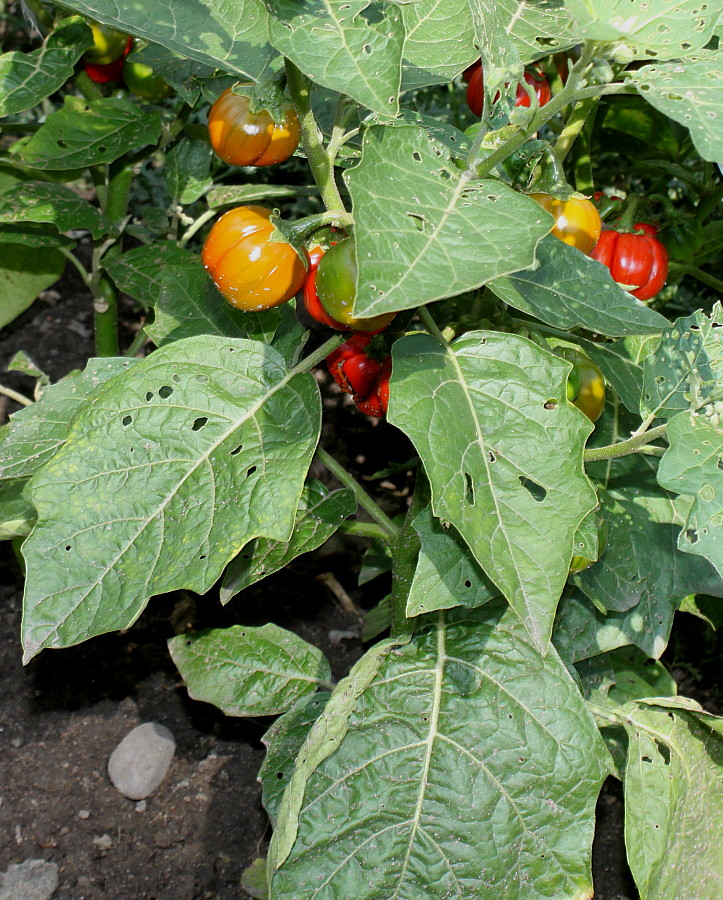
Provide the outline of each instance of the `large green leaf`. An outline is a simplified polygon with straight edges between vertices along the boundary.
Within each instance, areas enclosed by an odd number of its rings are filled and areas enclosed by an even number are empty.
[[[678,319],[663,332],[659,346],[647,356],[644,365],[643,390],[640,411],[642,417],[670,418],[680,412],[698,408],[707,402],[723,400],[723,310],[717,302],[709,317],[699,310],[688,317]]]
[[[632,703],[625,710],[624,724],[628,735],[629,747],[624,779],[625,795],[625,837],[629,864],[642,900],[680,900],[683,896],[700,900],[719,900],[723,868],[723,844],[720,839],[723,828],[723,720],[707,714],[690,701],[679,698],[663,702]]]
[[[98,208],[93,206],[70,188],[63,185],[44,182],[26,182],[3,194],[0,200],[0,223],[16,223],[20,222],[53,224],[59,232],[75,230],[88,230],[93,238],[98,238],[114,230],[112,224],[105,217]]]
[[[362,162],[344,175],[353,200],[359,277],[354,312],[366,316],[412,307],[474,289],[496,277],[532,265],[536,244],[552,227],[552,218],[530,199],[495,180],[463,181],[446,143],[420,125],[374,126],[365,131]]]
[[[284,542],[290,536],[306,473],[320,433],[320,405],[317,385],[309,373],[290,377],[282,358],[271,348],[257,342],[205,335],[172,343],[108,382],[76,417],[65,446],[33,479],[28,492],[38,512],[38,524],[23,548],[28,568],[23,633],[26,660],[45,647],[66,646],[110,630],[128,627],[139,615],[151,595],[185,588],[204,594],[218,578],[227,564],[247,542],[260,535]]]
[[[184,680],[191,698],[215,705],[227,715],[238,716],[274,715],[285,712],[300,699],[315,692],[321,684],[328,684],[331,676],[330,665],[320,650],[293,633],[274,624],[258,627],[238,625],[177,636],[168,641],[170,653]]]
[[[155,243],[132,250],[107,262],[106,268],[118,287],[144,304],[153,308],[155,313],[153,321],[146,326],[146,332],[158,346],[189,337],[205,334],[214,334],[232,337],[245,337],[266,342],[271,340],[281,320],[281,314],[278,308],[257,313],[247,313],[236,309],[228,303],[216,289],[205,271],[197,254],[178,247],[173,241]]]
[[[273,54],[272,49],[268,43],[268,14],[262,0],[236,0],[232,3],[222,0],[173,0],[167,4],[120,3],[115,0],[62,0],[62,5],[95,20],[161,45],[186,57],[225,71],[257,79],[263,75]]]
[[[579,340],[579,344],[584,351],[601,369],[608,383],[613,387],[627,409],[632,413],[638,414],[643,390],[643,370],[642,363],[652,348],[658,341],[657,335],[645,337],[632,337],[603,344],[598,342]]]
[[[392,387],[388,418],[411,438],[431,480],[433,513],[456,528],[484,570],[518,612],[539,648],[547,646],[557,602],[564,585],[578,525],[596,504],[596,496],[582,469],[582,451],[592,426],[566,399],[567,363],[517,335],[481,331],[469,333],[448,348],[426,334],[409,335],[394,344]]]
[[[11,417],[9,431],[4,441],[0,442],[0,480],[13,479],[31,476],[41,468],[60,448],[67,438],[71,423],[80,408],[106,381],[134,365],[137,360],[124,358],[90,359],[83,373],[66,378],[56,384],[45,388],[40,398],[30,406],[19,411]]]
[[[112,162],[125,154],[156,143],[160,135],[161,121],[158,112],[116,97],[90,101],[67,94],[63,106],[49,115],[45,122],[22,149],[22,162],[39,170],[66,170]]]
[[[44,248],[41,254],[34,246],[22,246],[13,241],[4,244],[0,233],[0,328],[5,326],[28,308],[42,291],[54,284],[62,274],[65,266],[65,258],[56,248]]]
[[[316,549],[335,533],[342,522],[356,511],[357,505],[353,492],[346,489],[329,492],[317,479],[308,479],[297,510],[293,533],[287,542],[277,542],[262,538],[249,543],[230,564],[225,572],[220,591],[221,603],[227,603],[243,589],[280,569],[299,555]]]
[[[601,706],[617,708],[633,700],[655,697],[675,696],[677,692],[677,684],[663,664],[656,660],[649,659],[647,655],[635,647],[625,647],[577,663],[575,668],[580,678],[586,698]]]
[[[693,498],[693,504],[684,528],[679,534],[678,547],[687,553],[705,558],[711,562],[723,578],[723,428],[719,419],[715,414],[711,416],[681,413],[669,421],[667,435],[670,446],[663,457],[658,472],[658,479],[661,485],[671,491]]]
[[[13,51],[0,55],[0,116],[7,116],[22,112],[33,107],[63,86],[73,73],[74,67],[83,53],[92,43],[92,33],[86,23],[78,17],[72,17],[58,23],[41,48],[31,52]]]
[[[612,279],[609,269],[576,249],[549,235],[538,244],[535,264],[530,268],[493,280],[489,285],[493,292],[506,303],[555,327],[568,330],[576,326],[611,337],[656,334],[669,325],[668,320],[625,291]]]
[[[621,42],[639,57],[665,60],[688,56],[706,45],[712,37],[721,12],[719,3],[702,3],[698,0],[593,0],[566,0],[565,4],[574,22],[576,36],[600,42]]]
[[[657,65],[645,66],[627,76],[646,100],[661,112],[690,129],[691,137],[696,148],[703,158],[712,161],[719,161],[721,157],[721,143],[723,139],[723,101],[719,88],[720,80],[723,75],[723,50],[708,53],[696,59]],[[691,5],[702,6],[697,0],[690,0]],[[718,8],[718,4],[710,4],[710,9]]]
[[[360,104],[378,113],[394,116],[399,112],[398,96],[400,87],[402,54],[404,43],[404,27],[399,9],[395,5],[378,0],[373,4],[368,0],[265,0],[270,13],[269,30],[271,42],[278,51],[290,59],[317,84],[350,96]]]
[[[384,657],[381,668],[355,702],[341,745],[309,771],[295,829],[296,839],[272,868],[271,895],[275,900],[363,897],[368,900],[408,897],[417,900],[466,900],[471,897],[522,900],[555,896],[582,897],[591,894],[590,858],[595,801],[609,761],[600,736],[572,679],[553,650],[542,658],[514,613],[498,602],[476,610],[441,615],[416,634],[409,644]],[[307,748],[319,740],[320,727],[331,714],[333,699],[312,730]]]
[[[166,183],[172,198],[180,205],[188,205],[200,199],[214,183],[210,173],[212,150],[205,141],[195,140],[188,140],[175,143],[166,155],[165,162]]]
[[[402,6],[401,10],[406,36],[404,46],[404,67],[402,75],[402,89],[407,90],[449,81],[480,56],[473,43],[475,34],[470,7],[466,2],[450,3],[446,0],[420,0],[420,2]]]

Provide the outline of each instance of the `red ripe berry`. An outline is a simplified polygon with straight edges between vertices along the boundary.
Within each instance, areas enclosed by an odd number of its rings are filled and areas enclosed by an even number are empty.
[[[383,361],[380,368],[377,385],[377,392],[385,412],[387,411],[389,402],[389,382],[392,371],[392,360],[391,356],[387,356]]]
[[[329,372],[342,390],[347,393],[354,393],[342,369],[343,365],[348,359],[360,356],[367,358],[364,350],[371,342],[371,335],[363,333],[355,333],[328,356],[326,361]]]
[[[643,233],[633,234],[611,230],[606,230],[601,233],[600,238],[590,256],[603,264],[609,269],[614,280],[623,285],[636,297],[641,300],[651,300],[664,286],[668,271],[668,255],[664,246],[648,229],[656,226],[647,226],[642,229]],[[640,230],[642,225],[638,224],[634,227]]]
[[[473,71],[469,80],[466,97],[469,108],[475,116],[481,116],[484,103],[484,89],[482,68],[481,66]],[[541,72],[525,72],[524,79],[527,83],[533,86],[539,106],[544,106],[551,98],[551,91],[548,80]],[[515,107],[530,107],[530,96],[520,83],[517,89],[515,103]],[[495,94],[495,101],[499,95]]]
[[[105,65],[90,63],[85,63],[85,71],[89,78],[96,83],[103,84],[119,82],[123,80],[123,67],[125,58],[130,52],[133,46],[133,39],[129,37],[127,41],[125,49],[123,53],[117,60]]]
[[[375,388],[380,367],[378,362],[362,353],[344,360],[340,363],[338,368],[349,387],[349,392],[361,398],[366,398]]]
[[[355,397],[355,401],[358,408],[361,412],[370,417],[379,418],[383,416],[385,411],[383,403],[376,389],[374,389],[365,399]]]
[[[324,254],[324,250],[320,247],[315,247],[309,253],[309,265],[303,289],[303,303],[308,314],[317,322],[339,331],[348,331],[353,330],[348,326],[339,322],[328,314],[319,300],[316,289],[316,275],[319,262]]]

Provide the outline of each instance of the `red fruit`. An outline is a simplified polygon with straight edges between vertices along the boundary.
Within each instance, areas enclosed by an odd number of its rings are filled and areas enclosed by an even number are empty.
[[[391,356],[387,356],[383,361],[380,368],[377,385],[377,392],[385,412],[387,411],[389,402],[389,383],[392,370],[392,360]]]
[[[664,286],[668,270],[668,257],[666,248],[655,236],[645,230],[644,234],[634,234],[622,233],[612,230],[607,230],[602,232],[598,243],[589,255],[609,268],[614,280],[620,284],[630,286],[629,291],[640,300],[648,300],[655,296]]]
[[[349,392],[354,394],[361,398],[367,398],[375,388],[380,367],[378,361],[363,354],[359,354],[343,360],[338,367],[343,377],[349,386]]]
[[[379,418],[383,416],[385,411],[383,403],[376,389],[374,389],[367,397],[363,399],[355,396],[355,401],[358,408],[361,412],[370,417]]]
[[[466,96],[469,109],[477,116],[481,116],[484,102],[484,94],[483,75],[481,66],[473,71],[469,81]],[[533,86],[539,106],[544,106],[551,98],[551,91],[548,80],[541,72],[525,72],[524,79],[527,83]],[[530,98],[523,85],[519,84],[517,89],[515,103],[515,107],[530,107]],[[499,93],[495,95],[495,102],[499,96]]]
[[[350,385],[342,370],[343,364],[349,359],[359,356],[366,358],[364,350],[371,342],[371,336],[363,333],[355,333],[328,356],[326,362],[328,370],[341,389],[347,393],[354,393]]]
[[[351,327],[339,322],[327,313],[320,301],[316,289],[316,276],[318,264],[325,252],[321,247],[315,247],[309,253],[309,267],[306,277],[303,290],[303,303],[308,314],[317,322],[339,331],[351,331]]]
[[[129,37],[127,40],[125,49],[121,56],[116,60],[108,64],[103,65],[94,63],[85,63],[85,71],[89,78],[96,83],[103,84],[118,82],[122,80],[123,67],[125,58],[130,52],[133,46],[133,39]]]

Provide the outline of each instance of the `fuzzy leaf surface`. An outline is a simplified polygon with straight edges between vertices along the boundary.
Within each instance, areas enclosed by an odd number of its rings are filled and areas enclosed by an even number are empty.
[[[53,224],[60,233],[77,229],[89,231],[93,238],[98,238],[114,230],[112,225],[99,210],[71,189],[63,185],[44,182],[26,182],[3,194],[0,200],[0,223],[13,223],[24,222]]]
[[[183,588],[204,594],[245,544],[259,535],[281,541],[289,540],[304,481],[319,435],[320,407],[317,385],[308,373],[289,378],[283,359],[273,349],[253,341],[207,336],[173,342],[109,381],[75,419],[65,446],[35,477],[27,490],[38,512],[38,526],[23,547],[28,569],[23,630],[26,660],[45,647],[68,646],[93,635],[132,625],[152,595]]]
[[[394,389],[391,393],[388,418],[413,441],[431,482],[433,512],[443,521],[453,524],[485,572],[517,611],[540,649],[546,647],[572,555],[574,537],[582,520],[596,506],[596,495],[582,468],[582,450],[592,427],[588,419],[566,401],[566,381],[570,365],[517,335],[478,331],[468,333],[447,349],[429,335],[410,335],[395,343],[393,351]]]
[[[420,0],[420,2],[402,6],[401,11],[406,35],[404,47],[404,67],[402,75],[402,90],[411,90],[432,84],[445,83],[451,80],[479,57],[473,43],[475,34],[470,6],[466,3],[450,3],[445,0]]]
[[[481,608],[436,615],[407,645],[385,656],[379,669],[352,708],[341,745],[309,773],[299,814],[297,837],[286,860],[273,872],[271,895],[274,900],[349,897],[383,900],[396,896],[425,900],[465,900],[470,897],[533,900],[555,896],[582,897],[591,895],[590,856],[596,798],[607,767],[607,755],[598,732],[570,675],[553,651],[542,658],[515,613],[499,601]]]
[[[173,638],[168,643],[171,656],[185,682],[190,696],[194,699],[213,704],[227,715],[238,716],[274,715],[285,712],[301,698],[315,692],[320,682],[328,682],[331,676],[330,665],[321,651],[295,634],[274,624],[270,623],[260,627],[237,625],[226,628],[211,629]]]

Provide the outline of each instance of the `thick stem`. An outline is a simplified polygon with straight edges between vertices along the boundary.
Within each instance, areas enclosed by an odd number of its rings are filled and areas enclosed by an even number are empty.
[[[387,543],[391,542],[391,537],[386,529],[375,523],[356,521],[345,521],[339,528],[339,532],[355,537],[375,539],[383,541]]]
[[[97,100],[103,99],[104,94],[96,83],[91,80],[85,71],[80,71],[75,79],[75,85],[85,99],[91,102]]]
[[[700,282],[712,288],[723,295],[723,281],[710,274],[696,266],[685,266],[683,270],[686,274],[691,276]]]
[[[369,496],[354,478],[350,475],[346,469],[342,466],[321,447],[317,447],[317,455],[319,459],[334,476],[346,487],[352,490],[359,506],[363,508],[387,534],[392,541],[397,537],[399,529]]]
[[[115,224],[119,222],[127,215],[128,201],[129,195],[134,175],[134,165],[126,163],[116,170],[115,164],[109,168],[108,187],[104,212]]]
[[[111,281],[106,276],[102,276],[94,283],[94,309],[96,354],[100,357],[120,356],[117,322],[117,292]]]
[[[396,637],[408,634],[412,626],[406,614],[407,601],[414,578],[421,542],[419,537],[412,524],[415,518],[430,502],[429,482],[421,464],[417,470],[414,494],[403,525],[399,531],[392,547],[393,575],[391,598],[391,636]]]
[[[423,306],[418,309],[418,313],[428,332],[446,346],[448,342],[447,341],[427,308]]]
[[[567,156],[576,140],[583,130],[588,118],[596,109],[599,101],[599,96],[578,102],[573,109],[554,147],[554,153],[559,162],[563,162]]]
[[[635,435],[627,440],[611,445],[603,447],[586,449],[583,454],[583,461],[590,462],[618,458],[638,452],[640,448],[666,435],[667,431],[667,423],[640,434]]]
[[[285,62],[288,87],[296,109],[300,125],[302,144],[310,165],[314,179],[319,189],[323,202],[328,210],[345,210],[334,176],[334,167],[323,145],[322,136],[313,114],[310,97],[310,87],[302,72],[287,58]]]
[[[297,374],[308,372],[316,365],[321,362],[334,350],[344,342],[345,337],[338,335],[334,335],[315,351],[303,359],[293,368],[288,372],[288,378],[292,378]]]

